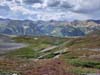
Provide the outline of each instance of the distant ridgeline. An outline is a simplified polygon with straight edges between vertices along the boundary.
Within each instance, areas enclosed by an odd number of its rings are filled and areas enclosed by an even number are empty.
[[[23,20],[16,20],[4,19],[0,19],[0,33],[11,35],[18,35],[18,36],[22,35],[25,36],[23,35],[38,36],[51,36],[62,37],[66,37],[70,36],[68,37],[72,36],[70,37],[75,36],[83,36],[88,34],[94,31],[99,31],[100,29],[100,20],[91,20],[81,21],[77,21],[77,20],[72,22],[60,21],[52,21],[54,20],[50,21],[40,21],[42,20],[37,21]]]

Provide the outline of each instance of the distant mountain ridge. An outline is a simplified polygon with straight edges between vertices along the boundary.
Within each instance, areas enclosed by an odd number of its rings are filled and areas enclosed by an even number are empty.
[[[37,21],[23,20],[16,20],[4,19],[0,19],[0,33],[4,34],[13,35],[19,35],[17,36],[21,35],[25,35],[36,36],[54,36],[61,37],[76,36],[83,36],[88,34],[94,31],[99,30],[100,30],[100,20],[92,20],[80,21],[76,20],[72,22],[60,21],[52,21],[54,20],[48,21],[40,21],[42,20]]]

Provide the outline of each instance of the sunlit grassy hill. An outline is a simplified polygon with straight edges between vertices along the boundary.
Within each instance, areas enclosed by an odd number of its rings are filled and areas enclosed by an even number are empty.
[[[38,73],[40,73],[45,70],[48,72],[49,70],[51,73],[51,70],[44,68],[53,68],[55,69],[54,72],[57,73],[56,70],[58,71],[57,67],[58,68],[60,67],[62,68],[61,66],[65,66],[63,67],[64,68],[63,72],[65,71],[68,73],[59,75],[70,75],[69,73],[74,73],[75,75],[85,73],[96,73],[100,72],[100,39],[99,35],[92,36],[93,32],[92,34],[82,37],[64,38],[43,36],[37,36],[31,37],[27,36],[11,37],[10,39],[14,40],[13,41],[13,42],[26,44],[27,46],[22,48],[16,49],[12,51],[7,52],[1,55],[0,60],[0,68],[1,72],[9,72],[14,73],[12,72],[22,73],[22,75],[31,75],[27,73],[31,72],[32,75],[33,73],[34,75],[35,71],[41,70],[42,71]],[[59,65],[59,61],[62,64],[60,65]],[[56,66],[53,67],[52,65],[56,65]],[[57,66],[58,63],[59,66]],[[42,68],[37,68],[40,67]],[[35,74],[38,75],[40,74]],[[44,70],[42,70],[43,68]],[[40,64],[41,63],[43,64]],[[62,70],[61,71],[62,73]]]

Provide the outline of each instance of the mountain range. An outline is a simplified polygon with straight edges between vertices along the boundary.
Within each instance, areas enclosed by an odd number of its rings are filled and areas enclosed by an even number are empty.
[[[0,19],[0,33],[5,34],[12,35],[23,36],[21,35],[36,36],[51,36],[62,37],[66,37],[79,36],[83,36],[88,34],[94,31],[100,30],[100,20],[86,20],[82,21],[76,20],[72,22],[62,21],[56,21],[52,20],[48,21],[40,21],[42,20],[37,21],[23,20],[18,20],[4,19]]]

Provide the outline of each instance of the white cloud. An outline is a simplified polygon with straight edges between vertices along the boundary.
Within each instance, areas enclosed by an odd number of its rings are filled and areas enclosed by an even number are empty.
[[[36,9],[41,8],[42,8],[42,4],[38,3],[36,3],[31,6]]]
[[[83,19],[100,19],[100,0],[0,0],[0,16],[3,17],[11,18],[16,19],[25,19],[38,20],[42,19],[40,20],[49,20],[53,19],[58,20],[68,20]],[[7,12],[3,14],[2,13],[2,12]]]
[[[87,12],[85,13],[90,12],[92,12],[90,11],[94,12],[98,10],[100,10],[100,0],[80,0],[76,2],[78,2],[77,6],[76,4],[73,10],[77,11],[78,12],[84,12],[82,13]]]
[[[11,11],[15,13],[18,12],[20,12],[25,15],[28,14],[32,15],[30,14],[32,14],[31,10],[28,9],[23,7],[24,6],[15,6],[11,8]]]

